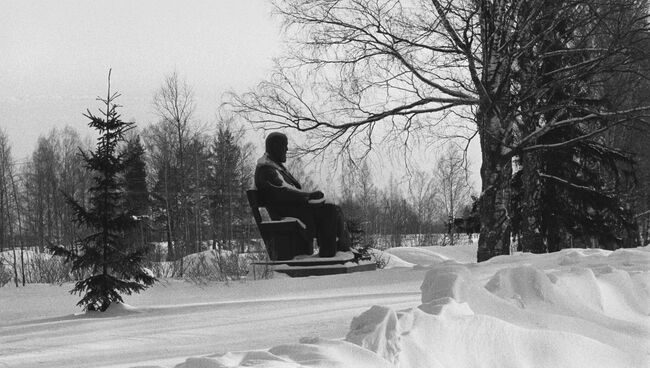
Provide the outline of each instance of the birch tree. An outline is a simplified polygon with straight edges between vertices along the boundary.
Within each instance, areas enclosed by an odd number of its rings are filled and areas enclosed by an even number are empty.
[[[188,207],[189,195],[186,185],[183,179],[189,169],[186,162],[185,152],[192,135],[191,125],[195,109],[195,100],[192,88],[175,71],[166,77],[161,88],[154,94],[153,105],[160,118],[160,122],[164,127],[158,131],[172,133],[164,138],[172,146],[162,149],[167,156],[165,165],[162,169],[163,188],[162,192],[165,205],[167,244],[168,242],[168,256],[173,260],[179,256],[183,256],[184,247],[180,244],[175,244],[174,240],[183,239],[183,234],[179,237],[176,231],[184,233],[190,216]],[[173,218],[173,207],[177,201],[179,221],[175,224]],[[174,175],[181,180],[176,181],[177,188],[170,189],[171,183],[170,175]],[[180,246],[180,254],[176,254],[175,245]],[[168,155],[173,152],[173,156]]]

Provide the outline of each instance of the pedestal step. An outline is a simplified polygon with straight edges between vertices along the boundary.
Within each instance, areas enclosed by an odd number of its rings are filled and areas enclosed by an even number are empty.
[[[335,257],[321,258],[317,256],[313,256],[285,261],[273,261],[252,263],[250,267],[254,279],[261,278],[269,272],[278,272],[286,274],[291,277],[296,277],[317,276],[339,274],[376,270],[376,263],[367,261],[353,262],[355,256],[350,252],[338,252]]]

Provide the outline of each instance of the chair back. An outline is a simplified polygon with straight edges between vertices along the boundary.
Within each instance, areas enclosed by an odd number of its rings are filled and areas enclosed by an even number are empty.
[[[259,209],[259,202],[257,190],[252,189],[246,191],[248,201],[253,215],[257,225],[258,225],[262,222],[261,215]]]

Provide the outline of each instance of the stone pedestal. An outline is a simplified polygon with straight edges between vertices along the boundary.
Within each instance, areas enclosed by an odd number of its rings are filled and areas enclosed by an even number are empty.
[[[283,273],[291,277],[296,277],[317,276],[339,274],[376,270],[376,263],[368,261],[353,262],[354,258],[351,252],[337,252],[336,256],[323,258],[318,256],[296,257],[296,259],[281,261],[258,262],[251,264],[249,275],[252,274],[253,279],[262,278],[269,272],[276,272]]]

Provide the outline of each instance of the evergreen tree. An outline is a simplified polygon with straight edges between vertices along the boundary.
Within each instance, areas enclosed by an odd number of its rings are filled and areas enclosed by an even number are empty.
[[[182,241],[186,246],[187,252],[200,252],[203,248],[203,242],[205,239],[204,224],[204,220],[209,218],[208,207],[206,201],[206,189],[209,181],[208,168],[209,153],[207,136],[197,133],[187,142],[185,151],[186,169],[184,178],[185,186],[188,194],[186,198],[187,208],[188,212],[184,222],[184,226],[182,236]]]
[[[147,176],[144,158],[145,151],[139,136],[135,136],[128,140],[123,152],[125,168],[124,173],[125,197],[125,207],[128,212],[136,218],[138,225],[130,231],[124,232],[130,242],[137,246],[143,246],[149,239],[149,217],[147,216],[150,212],[150,203],[146,180]]]
[[[180,211],[179,205],[180,201],[178,200],[180,183],[182,177],[177,166],[167,161],[162,164],[157,174],[157,177],[151,192],[153,201],[153,220],[164,228],[165,236],[168,246],[167,261],[175,261],[182,253],[179,245],[177,231],[179,227],[178,215]]]
[[[210,178],[212,192],[210,195],[210,204],[212,215],[213,228],[215,239],[220,239],[223,243],[227,243],[233,239],[233,226],[235,216],[242,204],[241,185],[242,175],[238,164],[240,160],[241,150],[232,131],[227,125],[219,128],[217,136],[213,142],[211,152]]]
[[[125,175],[124,173],[126,196],[126,207],[132,215],[140,216],[148,213],[149,203],[149,195],[146,183],[146,165],[144,161],[144,157],[145,151],[138,135],[127,142],[127,145],[124,151]]]
[[[124,173],[126,168],[124,156],[117,153],[117,147],[124,139],[124,135],[134,124],[122,121],[117,111],[118,106],[113,102],[120,94],[110,92],[110,72],[109,70],[107,99],[98,98],[105,106],[105,110],[100,109],[101,115],[96,117],[89,110],[83,115],[91,120],[89,126],[97,130],[99,134],[95,152],[80,151],[86,166],[93,175],[94,184],[90,189],[90,204],[88,208],[74,200],[73,196],[67,195],[68,202],[74,211],[77,223],[88,228],[92,233],[80,241],[80,247],[70,251],[60,246],[50,246],[55,255],[65,256],[67,261],[72,263],[73,271],[86,271],[90,276],[77,282],[71,293],[83,295],[82,299],[76,304],[87,310],[105,311],[112,302],[123,302],[121,294],[141,291],[155,282],[155,278],[143,269],[142,264],[145,253],[144,248],[134,250],[125,242],[125,234],[137,224],[135,220],[125,207]]]
[[[612,106],[603,84],[622,68],[617,57],[595,58],[606,51],[623,55],[622,50],[634,35],[608,27],[612,19],[625,12],[625,5],[630,1],[617,1],[589,8],[571,1],[555,2],[542,1],[527,4],[522,13],[526,19],[535,19],[529,24],[528,32],[522,32],[520,42],[526,45],[535,44],[519,55],[515,77],[517,93],[515,101],[522,109],[518,127],[524,137],[533,137],[520,155],[522,170],[513,181],[519,202],[514,208],[513,227],[520,231],[523,250],[538,253],[557,250],[570,246],[569,239],[590,237],[606,248],[634,245],[635,226],[631,213],[621,202],[619,194],[630,181],[632,159],[630,155],[607,144],[600,133],[622,122],[621,117],[611,113],[619,109]],[[550,129],[557,121],[581,120],[582,124],[566,124]],[[575,70],[569,75],[561,72],[568,69]]]

